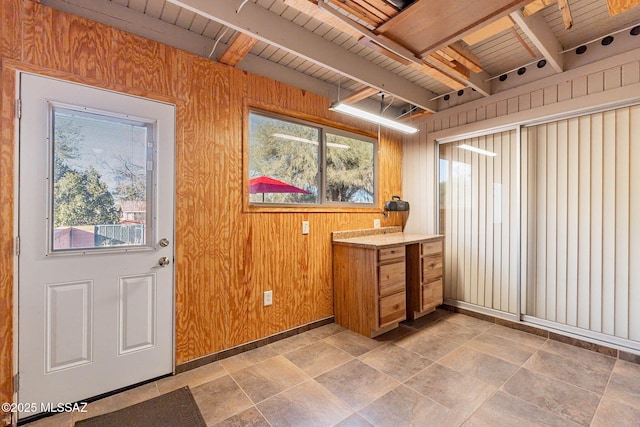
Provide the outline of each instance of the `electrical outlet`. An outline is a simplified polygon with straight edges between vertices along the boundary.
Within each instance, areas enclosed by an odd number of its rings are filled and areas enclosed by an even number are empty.
[[[381,220],[379,219],[374,219],[374,228],[380,228],[381,226]]]
[[[266,306],[271,306],[273,303],[273,291],[269,290],[270,291],[265,291],[263,295],[263,305]]]
[[[304,235],[308,235],[309,233],[309,221],[302,221],[302,234]]]

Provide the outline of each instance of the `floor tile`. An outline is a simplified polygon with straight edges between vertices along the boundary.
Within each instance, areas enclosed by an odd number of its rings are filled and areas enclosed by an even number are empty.
[[[640,410],[640,379],[631,376],[619,374],[618,372],[614,372],[611,376],[605,395],[605,396]]]
[[[467,426],[483,426],[502,427],[525,426],[546,426],[569,427],[578,425],[566,419],[545,410],[532,404],[519,399],[504,392],[498,391],[495,395],[488,399],[472,416],[464,425]]]
[[[458,313],[454,313],[444,319],[448,322],[460,325],[472,330],[476,332],[484,332],[496,324],[468,316]]]
[[[360,357],[361,361],[381,371],[395,379],[402,382],[414,375],[433,363],[434,362],[418,354],[393,344],[389,344],[378,348]]]
[[[618,401],[614,398],[610,398],[605,395],[595,415],[591,426],[596,427],[609,427],[613,426],[620,427],[626,426],[631,427],[635,427],[640,425],[640,408],[629,406],[624,403]]]
[[[219,363],[230,373],[240,370],[278,355],[279,353],[269,346],[264,346],[221,360]]]
[[[609,380],[611,373],[611,369],[608,370],[602,369],[578,359],[570,359],[566,357],[540,350],[533,355],[523,366],[531,371],[557,379],[602,395]]]
[[[164,394],[177,389],[187,386],[193,388],[197,386],[213,380],[222,376],[227,375],[227,371],[222,367],[219,362],[214,362],[195,369],[194,369],[172,376],[161,379],[156,382],[160,394]]]
[[[378,399],[359,412],[365,418],[378,427],[419,426],[432,426],[459,425],[461,420],[459,419],[454,423],[449,410],[443,406],[407,387],[403,386],[399,386]]]
[[[215,427],[270,427],[270,425],[261,413],[253,406],[248,409],[222,421],[216,424]]]
[[[467,346],[462,346],[450,353],[439,361],[439,363],[463,374],[469,375],[493,386],[499,387],[513,375],[519,367],[503,360],[474,350]]]
[[[356,357],[361,355],[383,344],[381,343],[349,330],[333,335],[325,339],[326,342]]]
[[[282,356],[277,356],[231,374],[236,381],[253,402],[257,403],[285,390],[310,378],[299,368]]]
[[[588,425],[594,414],[600,399],[596,394],[563,382],[530,371],[522,368],[504,385],[503,390],[519,398],[581,425]]]
[[[589,350],[583,349],[578,347],[552,340],[548,340],[541,348],[542,350],[569,358],[574,360],[578,360],[599,368],[607,370],[612,370],[617,359]]]
[[[436,363],[404,383],[416,391],[446,407],[454,412],[469,415],[476,409],[490,396],[495,392],[496,388],[471,377],[459,373],[449,368]]]
[[[272,426],[329,426],[338,422],[351,414],[353,409],[314,380],[309,380],[268,399],[258,404],[257,407],[262,413]]]
[[[289,352],[300,348],[306,346],[319,340],[319,338],[315,335],[306,332],[304,333],[295,335],[275,342],[269,345],[275,351],[280,354],[284,354]]]
[[[359,410],[398,385],[398,382],[365,364],[356,359],[317,377],[316,380],[322,385],[334,394],[346,402],[355,410]]]
[[[632,363],[620,360],[617,360],[615,364],[613,372],[625,376],[635,378],[640,380],[640,364]]]
[[[433,335],[441,336],[454,339],[459,342],[472,339],[482,331],[473,330],[459,324],[450,322],[448,321],[449,317],[447,318],[433,323],[424,327],[422,330]]]
[[[374,427],[371,423],[358,414],[355,413],[335,425],[335,427]]]
[[[458,340],[448,337],[436,336],[422,330],[420,332],[396,341],[396,345],[400,346],[406,349],[417,353],[431,360],[436,361],[452,351],[464,343],[467,340]]]
[[[402,323],[405,325],[415,329],[421,329],[430,324],[436,321],[440,320],[449,316],[453,314],[451,311],[442,309],[437,309],[433,312],[418,318],[414,320],[408,320]]]
[[[407,326],[400,324],[398,327],[386,333],[381,335],[374,338],[373,339],[378,342],[383,343],[390,343],[407,336],[416,333],[416,330]]]
[[[288,353],[283,356],[289,360],[310,376],[315,377],[353,359],[353,356],[321,340],[302,348]]]
[[[213,425],[245,410],[252,407],[252,403],[231,376],[227,375],[191,389],[194,398],[208,426]]]
[[[499,325],[495,325],[488,329],[487,333],[494,335],[534,348],[538,348],[544,344],[547,340],[547,338],[532,334],[523,331]]]
[[[520,366],[530,357],[535,353],[536,348],[531,347],[517,343],[513,341],[487,333],[485,333],[466,343],[467,346],[473,349],[490,355]]]
[[[74,420],[76,421],[115,411],[150,399],[159,396],[159,392],[155,382],[150,383],[92,402],[87,405],[85,413],[74,413]]]
[[[307,332],[307,333],[316,337],[319,339],[323,339],[341,332],[345,331],[347,329],[342,326],[335,323],[331,323],[317,328],[315,328]]]

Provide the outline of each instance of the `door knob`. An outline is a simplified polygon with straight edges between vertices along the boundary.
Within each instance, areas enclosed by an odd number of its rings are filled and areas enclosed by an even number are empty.
[[[170,261],[168,257],[161,257],[158,262],[159,265],[163,267],[169,265]]]

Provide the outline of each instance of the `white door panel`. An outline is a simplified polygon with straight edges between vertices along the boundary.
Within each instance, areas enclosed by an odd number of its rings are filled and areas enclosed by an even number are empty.
[[[169,373],[173,370],[174,252],[174,162],[175,108],[171,105],[28,74],[21,74],[19,216],[20,253],[19,258],[18,366],[20,379],[18,399],[21,403],[74,402]],[[165,267],[158,264],[162,256],[170,261]],[[167,239],[168,245],[157,244],[163,238]],[[34,413],[21,413],[22,418]]]

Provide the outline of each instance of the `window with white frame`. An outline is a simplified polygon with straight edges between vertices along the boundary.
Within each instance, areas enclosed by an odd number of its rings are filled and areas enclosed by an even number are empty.
[[[249,111],[249,200],[251,204],[306,205],[334,205],[373,206],[376,202],[376,161],[377,141],[371,138],[321,125],[256,111]]]

